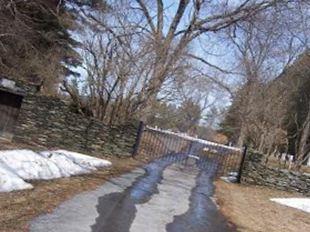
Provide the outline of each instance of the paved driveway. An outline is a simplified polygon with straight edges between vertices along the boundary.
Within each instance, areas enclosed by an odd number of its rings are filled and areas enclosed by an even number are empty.
[[[59,206],[53,213],[41,216],[35,219],[31,224],[30,231],[69,232],[85,232],[89,231],[112,232],[158,232],[162,231],[175,232],[190,232],[235,231],[229,227],[226,220],[219,212],[211,197],[213,193],[212,177],[214,174],[215,165],[212,165],[210,160],[204,159],[196,160],[191,158],[187,159],[186,153],[166,156],[148,165],[143,169],[137,169],[120,177],[112,179],[97,189],[97,190],[80,194]]]

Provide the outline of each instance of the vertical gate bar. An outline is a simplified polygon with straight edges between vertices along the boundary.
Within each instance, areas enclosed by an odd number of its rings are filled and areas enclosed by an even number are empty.
[[[173,151],[171,147],[172,139],[172,135],[170,134],[168,134],[168,140],[167,144],[168,152],[167,152],[169,155],[172,154]]]
[[[151,155],[153,158],[154,159],[158,158],[157,157],[158,144],[159,142],[160,132],[158,131],[152,131],[152,146],[150,147],[151,149],[150,148],[151,152]]]
[[[175,143],[176,138],[177,140],[177,136],[173,135],[173,137],[171,138],[173,138],[171,142],[171,149],[176,152]]]
[[[168,136],[169,140],[168,138],[168,152],[170,155],[173,151],[171,148],[172,139],[172,135],[170,133]]]
[[[239,168],[239,170],[237,178],[237,183],[241,183],[241,178],[244,164],[245,160],[245,157],[247,153],[247,146],[246,144],[243,148],[242,157]]]
[[[178,142],[178,152],[182,154],[181,158],[182,157],[183,157],[184,152],[183,148],[184,144],[185,143],[187,142],[183,139],[185,138],[179,137]],[[181,159],[181,161],[180,159],[181,163],[185,163],[183,161],[185,160]]]
[[[227,161],[227,169],[226,173],[232,172],[231,171],[231,169],[233,164],[233,160],[234,156],[233,158],[233,153],[229,151],[226,150],[225,153],[226,151]]]
[[[166,146],[167,142],[167,134],[165,133],[162,134],[161,146],[162,148],[160,154],[161,157],[165,155],[167,153],[166,149],[167,151],[167,144]]]
[[[222,167],[223,167],[222,171],[222,175],[227,175],[227,173],[229,162],[228,156],[225,152],[224,148],[221,148],[222,152],[221,151],[222,155],[222,159],[223,157],[222,162]]]
[[[223,152],[222,151],[223,162],[222,160],[223,164],[222,175],[225,175],[226,176],[228,172],[229,164],[229,154],[227,154],[224,148],[221,148]]]
[[[154,153],[156,158],[160,157],[162,156],[161,151],[161,150],[163,146],[163,142],[162,144],[161,138],[163,137],[162,134],[163,133],[157,133],[158,136],[156,136],[156,140],[157,140],[155,143],[155,149]]]
[[[140,121],[138,128],[137,134],[136,141],[134,145],[132,156],[134,157],[138,154],[139,146],[140,148],[141,139],[143,132],[144,128],[144,124],[143,121]]]
[[[232,161],[231,165],[230,172],[235,171],[236,171],[236,167],[237,169],[236,165],[238,157],[234,151],[232,151],[231,154],[231,159]]]
[[[150,155],[150,157],[154,158],[152,157],[156,158],[156,156],[155,152],[157,144],[156,144],[158,140],[157,139],[157,134],[159,133],[158,131],[154,131],[152,130],[150,134],[151,135],[150,138],[151,143],[149,147]]]
[[[227,166],[227,157],[224,151],[223,151],[221,152],[220,152],[222,160],[221,161],[221,168],[222,166],[221,171],[221,175],[226,175],[226,171],[227,167],[226,164]],[[220,149],[223,150],[223,148]]]
[[[180,153],[179,144],[180,137],[177,137],[175,144],[177,152]]]
[[[219,176],[222,175],[224,175],[225,171],[225,158],[226,158],[224,153],[222,151],[222,148],[218,148],[221,150],[221,152],[217,152],[217,154],[219,154],[218,162],[220,166],[218,167],[219,171],[218,172]]]

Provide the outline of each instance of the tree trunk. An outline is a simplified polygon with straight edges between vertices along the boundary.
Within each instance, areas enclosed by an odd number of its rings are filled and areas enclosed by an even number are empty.
[[[298,166],[302,165],[303,159],[304,161],[304,157],[306,154],[307,150],[307,146],[309,138],[310,132],[310,109],[308,109],[308,111],[307,116],[303,125],[303,128],[299,144],[297,155],[296,159],[297,165]]]
[[[262,133],[260,138],[260,142],[258,150],[260,153],[263,153],[264,148],[265,144],[265,133]]]
[[[243,122],[241,128],[240,133],[237,144],[238,147],[243,147],[245,140],[246,135],[245,131],[245,127],[243,126]]]

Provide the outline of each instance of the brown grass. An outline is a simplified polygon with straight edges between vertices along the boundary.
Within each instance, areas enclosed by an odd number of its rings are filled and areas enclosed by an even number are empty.
[[[269,198],[286,197],[302,197],[301,195],[265,188],[267,187],[247,186],[227,183],[222,181],[216,181],[216,195],[217,201],[221,208],[221,210],[226,217],[239,228],[238,231],[257,232],[277,232],[281,231],[292,232],[303,232],[310,231],[310,214],[299,210],[281,205],[270,201]]]

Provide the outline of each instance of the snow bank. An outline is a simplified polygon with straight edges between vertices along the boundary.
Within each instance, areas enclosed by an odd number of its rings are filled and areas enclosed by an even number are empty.
[[[272,198],[270,200],[278,203],[284,205],[298,209],[306,212],[310,213],[310,198]]]
[[[101,159],[93,157],[92,157],[78,153],[64,150],[57,150],[55,151],[41,152],[41,153],[44,157],[49,158],[61,157],[65,159],[67,159],[76,164],[82,167],[87,169],[94,170],[97,168],[109,166],[111,165],[111,162]]]
[[[18,190],[34,188],[33,187],[32,185],[27,183],[18,176],[4,164],[0,163],[0,192],[8,192],[14,190]]]
[[[26,180],[46,180],[88,173],[94,171],[98,168],[106,167],[112,165],[109,161],[89,156],[74,152],[63,150],[36,152],[29,150],[10,150],[6,151],[0,151],[0,192],[31,188],[31,185],[23,181]]]
[[[16,175],[25,180],[35,180],[42,179],[46,180],[51,179],[58,178],[62,177],[60,170],[56,163],[52,162],[49,160],[30,150],[12,150],[8,151],[0,151],[0,162],[4,163],[14,171]]]

